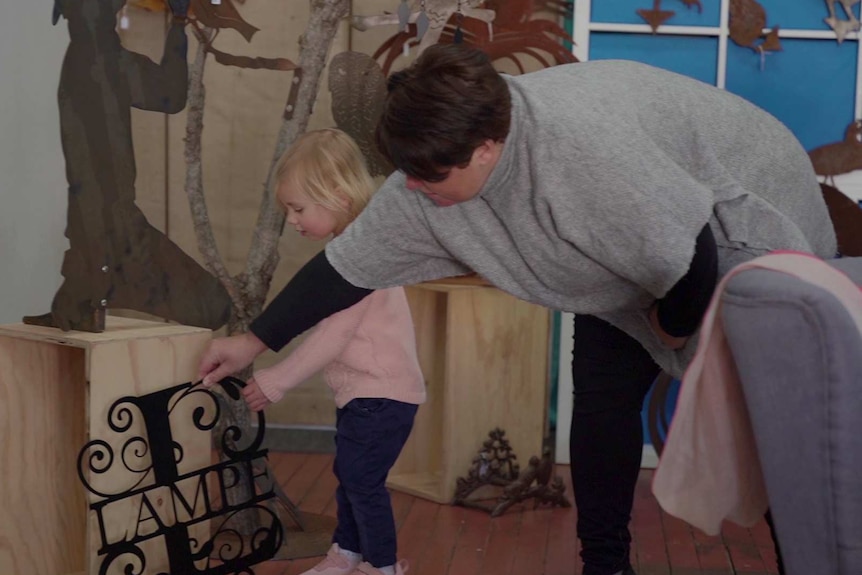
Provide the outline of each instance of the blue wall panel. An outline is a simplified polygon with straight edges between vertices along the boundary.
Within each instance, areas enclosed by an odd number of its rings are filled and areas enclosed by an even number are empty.
[[[713,37],[695,37],[621,33],[592,33],[590,41],[590,60],[609,59],[620,59],[635,60],[690,76],[714,85],[716,79],[718,40]]]
[[[782,39],[784,51],[767,55],[762,71],[760,57],[751,50],[731,44],[728,48],[727,89],[745,98],[770,112],[787,125],[808,150],[820,145],[843,139],[846,126],[853,121],[855,95],[857,42],[846,42],[839,46],[835,41]]]

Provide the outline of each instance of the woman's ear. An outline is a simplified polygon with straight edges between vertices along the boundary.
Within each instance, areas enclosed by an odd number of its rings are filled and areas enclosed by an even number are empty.
[[[499,144],[493,140],[487,139],[474,150],[473,159],[480,165],[486,165],[494,162],[499,151],[498,148]]]

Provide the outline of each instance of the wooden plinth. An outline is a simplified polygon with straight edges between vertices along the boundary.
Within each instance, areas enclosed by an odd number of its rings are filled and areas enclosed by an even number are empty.
[[[523,468],[531,455],[541,455],[546,423],[550,315],[546,309],[519,300],[488,285],[478,277],[430,282],[407,288],[407,293],[416,329],[420,363],[426,380],[428,399],[419,409],[413,431],[387,482],[389,487],[441,503],[450,503],[454,496],[457,478],[466,475],[474,458],[493,427],[503,428]]]
[[[0,575],[97,573],[101,558],[97,555],[100,537],[95,515],[87,506],[101,498],[86,492],[77,475],[77,454],[90,439],[103,438],[117,448],[123,443],[108,426],[108,408],[122,396],[139,396],[195,379],[199,358],[211,337],[210,330],[148,321],[109,317],[104,333],[64,332],[57,329],[17,324],[0,326]],[[206,467],[211,461],[210,433],[191,428],[191,414],[181,414],[177,421],[188,421],[188,430],[170,421],[174,439],[182,444],[185,454],[178,466],[182,472]],[[128,513],[118,513],[115,503],[105,528],[108,538],[120,540],[138,525],[139,509],[130,501]],[[159,537],[140,544],[147,557],[146,575],[169,570]],[[209,535],[209,525],[204,522],[191,527],[192,535],[205,542]],[[169,498],[154,502],[157,513],[168,515]],[[142,434],[137,422],[130,429],[128,434]]]

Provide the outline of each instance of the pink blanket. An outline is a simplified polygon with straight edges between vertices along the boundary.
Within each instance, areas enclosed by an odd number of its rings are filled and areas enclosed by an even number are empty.
[[[768,505],[767,496],[753,433],[737,371],[725,336],[719,311],[721,297],[730,278],[745,269],[764,268],[790,274],[829,291],[844,305],[862,334],[862,290],[845,275],[814,256],[793,252],[776,252],[734,267],[719,283],[703,322],[697,351],[683,378],[679,398],[665,447],[653,480],[652,490],[662,509],[713,536],[720,531],[722,521],[726,519],[747,527],[751,526],[763,517]]]

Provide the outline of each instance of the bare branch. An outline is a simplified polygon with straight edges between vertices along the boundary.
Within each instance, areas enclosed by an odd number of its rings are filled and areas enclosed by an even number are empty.
[[[187,103],[187,120],[184,157],[186,164],[185,192],[188,198],[198,248],[204,260],[204,265],[225,287],[239,316],[244,315],[245,305],[237,285],[227,270],[218,249],[209,217],[203,188],[202,159],[203,114],[205,101],[205,90],[203,78],[207,54],[206,46],[212,38],[213,30],[205,28],[201,29],[191,26],[199,41],[195,60],[189,70],[189,83]]]
[[[304,36],[300,40],[299,68],[303,73],[293,79],[299,81],[294,107],[286,116],[278,135],[245,268],[246,293],[254,308],[248,311],[255,315],[262,307],[278,262],[278,242],[284,227],[284,214],[274,203],[274,171],[278,160],[290,144],[306,130],[319,89],[321,76],[326,64],[326,59],[340,21],[348,14],[350,0],[311,0],[310,17]]]
[[[226,65],[249,69],[266,69],[278,71],[285,71],[294,70],[298,67],[286,58],[271,58],[240,56],[226,53],[209,46],[208,51],[213,54],[217,62],[223,65]]]

